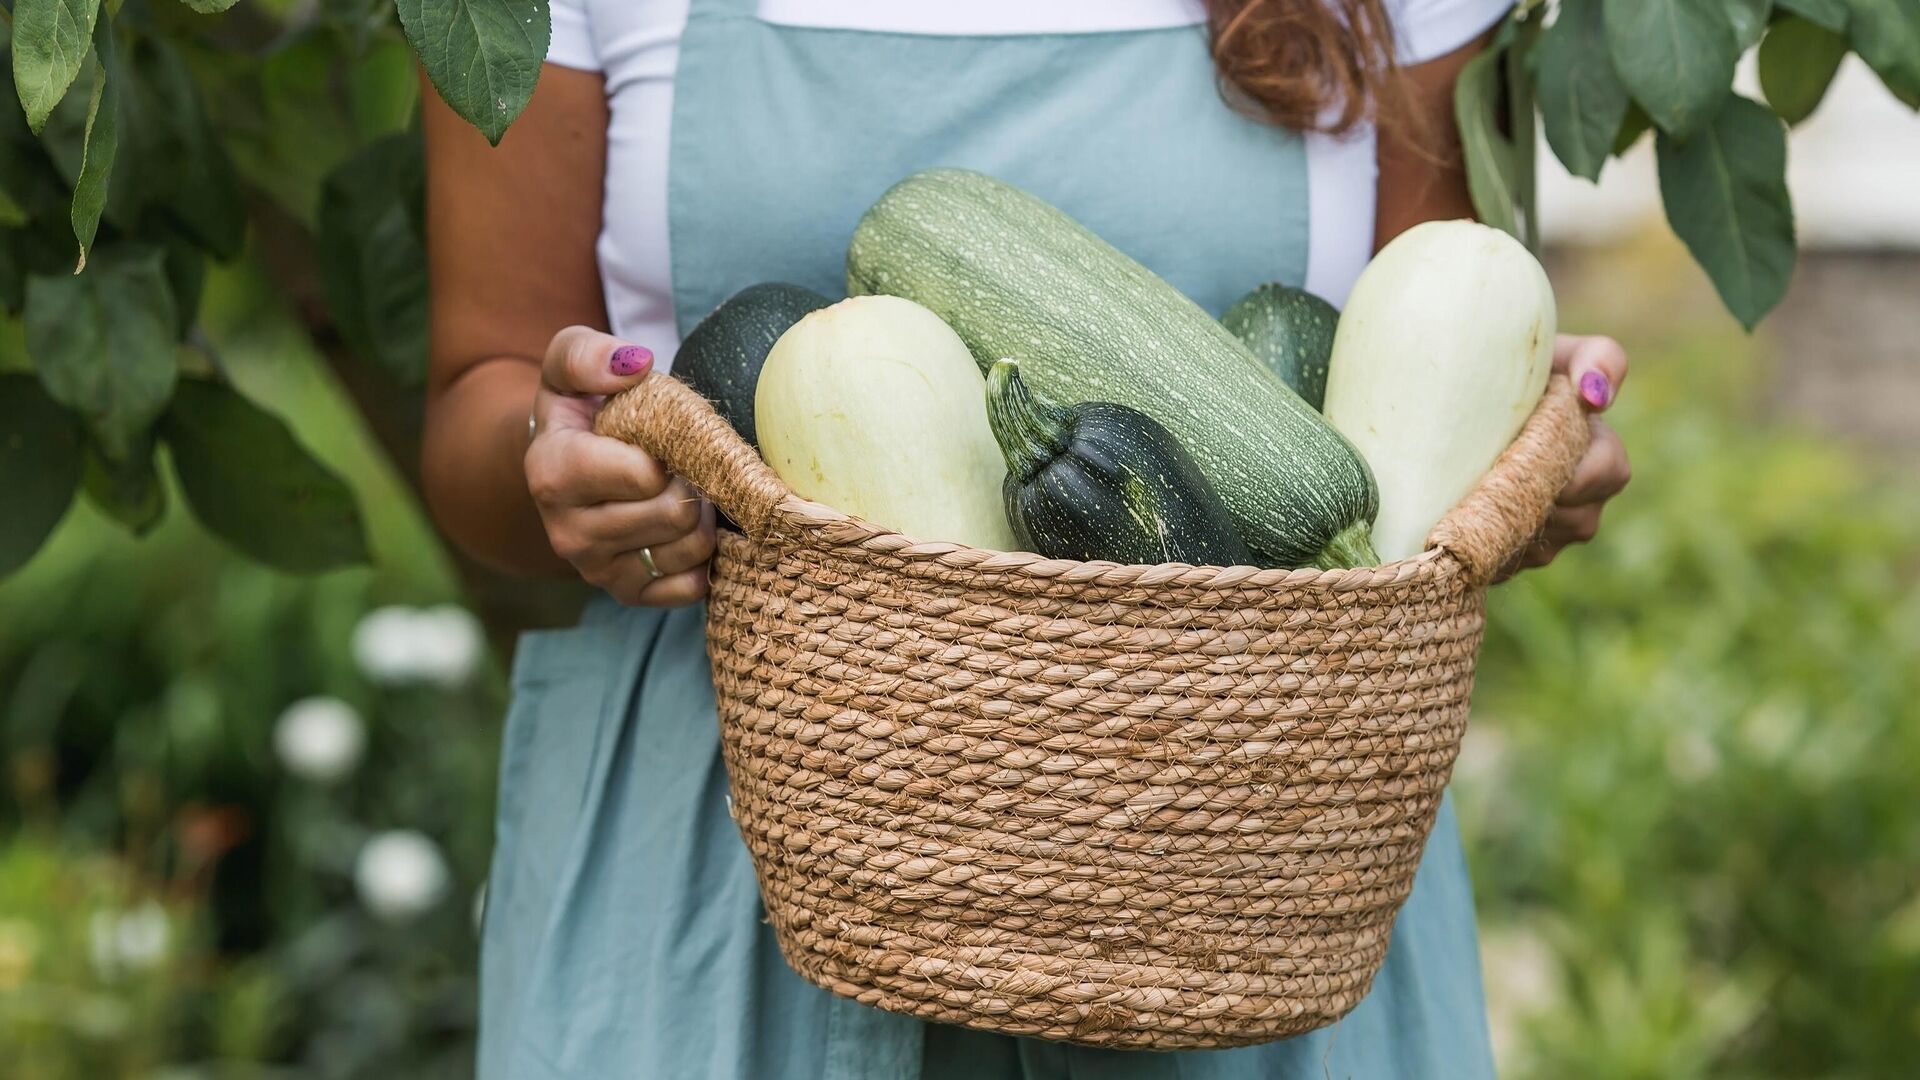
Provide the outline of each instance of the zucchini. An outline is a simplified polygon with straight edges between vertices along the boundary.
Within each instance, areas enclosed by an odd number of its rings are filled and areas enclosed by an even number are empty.
[[[1055,208],[1016,188],[976,172],[938,168],[913,175],[890,189],[868,210],[855,230],[848,253],[848,292],[902,296],[923,304],[953,327],[982,365],[1013,357],[1034,389],[1057,403],[1109,401],[1134,408],[1164,425],[1194,458],[1233,516],[1242,540],[1265,559],[1284,565],[1359,565],[1374,562],[1368,532],[1378,499],[1368,468],[1350,445],[1216,321],[1174,288]]]
[[[1162,424],[1127,406],[1101,402],[1061,406],[1034,396],[1020,376],[1017,362],[1003,359],[988,369],[986,410],[988,421],[1006,461],[1005,505],[1014,537],[1024,548],[1049,557],[1139,563],[1183,562],[1198,565],[1250,565],[1252,556],[1235,532],[1230,513],[1192,459]]]
[[[1262,284],[1227,310],[1220,322],[1306,402],[1318,411],[1323,407],[1327,374],[1339,313],[1329,302],[1305,290],[1277,283]]]
[[[896,296],[850,298],[805,316],[780,337],[766,358],[756,391],[755,411],[764,459],[797,494],[921,541],[949,541],[1002,551],[1018,549],[1002,508],[1002,483],[1007,472],[985,416],[984,380],[964,344],[934,313]]]
[[[671,364],[670,373],[712,402],[716,410],[748,444],[758,446],[753,401],[762,364],[777,339],[804,315],[829,305],[833,301],[804,287],[783,283],[763,283],[744,288],[700,321],[681,344]]]
[[[1499,229],[1462,220],[1424,223],[1401,234],[1376,255],[1358,278],[1340,321],[1327,389],[1325,415],[1363,451],[1380,481],[1381,507],[1374,534],[1380,555],[1391,561],[1419,553],[1438,519],[1470,491],[1515,436],[1538,403],[1550,374],[1556,325],[1555,299],[1545,272],[1526,247]]]

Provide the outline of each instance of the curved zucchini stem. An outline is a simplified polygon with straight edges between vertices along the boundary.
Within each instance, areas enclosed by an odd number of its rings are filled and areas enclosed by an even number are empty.
[[[1380,559],[1371,542],[1370,524],[1363,522],[1356,522],[1334,536],[1310,565],[1320,569],[1337,569],[1379,565]]]

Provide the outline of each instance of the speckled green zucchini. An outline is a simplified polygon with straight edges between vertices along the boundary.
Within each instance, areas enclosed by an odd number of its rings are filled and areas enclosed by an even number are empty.
[[[1353,447],[1214,319],[1171,286],[1058,210],[1023,191],[979,173],[938,168],[916,174],[893,187],[868,211],[855,231],[848,254],[849,293],[899,295],[928,307],[954,328],[983,366],[1003,357],[1015,358],[1032,389],[1061,404],[1108,401],[1134,408],[1164,425],[1195,460],[1227,507],[1243,542],[1266,561],[1283,565],[1350,566],[1375,562],[1368,536],[1378,497],[1371,475]]]

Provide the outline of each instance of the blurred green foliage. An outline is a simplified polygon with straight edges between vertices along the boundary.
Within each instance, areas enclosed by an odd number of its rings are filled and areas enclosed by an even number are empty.
[[[308,578],[286,576],[234,553],[181,514],[137,540],[89,504],[79,504],[32,563],[0,584],[0,1037],[9,1059],[0,1074],[25,1080],[119,1077],[470,1077],[477,955],[474,909],[488,854],[502,678],[476,641],[479,667],[461,679],[396,681],[364,659],[366,614],[381,607],[453,601],[458,591],[438,541],[275,291],[245,266],[215,271],[209,282],[204,326],[246,391],[288,417],[305,443],[351,481],[367,509],[375,566]],[[368,839],[387,829],[418,830],[443,852],[451,882],[420,915],[383,918],[356,887],[356,862]],[[356,768],[332,782],[303,775],[274,740],[286,706],[317,694],[340,699],[364,721],[366,745]]]
[[[1595,319],[1574,304],[1567,325],[1606,325],[1634,348],[1634,373],[1614,417],[1634,455],[1636,479],[1610,508],[1600,541],[1494,591],[1471,728],[1456,783],[1481,907],[1489,989],[1509,1075],[1546,1078],[1911,1076],[1920,1039],[1920,551],[1920,480],[1909,467],[1843,447],[1830,436],[1784,428],[1760,414],[1764,351],[1709,322],[1642,326]]]

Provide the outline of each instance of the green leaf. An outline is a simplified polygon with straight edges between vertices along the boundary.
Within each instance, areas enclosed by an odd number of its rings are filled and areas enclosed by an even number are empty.
[[[1601,0],[1565,0],[1555,23],[1544,32],[1535,59],[1537,91],[1548,144],[1571,174],[1597,181],[1627,113],[1630,97],[1613,69],[1606,48]]]
[[[1726,15],[1739,47],[1742,52],[1758,43],[1766,31],[1772,6],[1772,0],[1726,0]]]
[[[49,396],[35,377],[22,373],[0,373],[0,508],[0,575],[9,574],[27,561],[45,540],[69,507],[81,475],[83,434],[79,419]]]
[[[507,128],[529,101],[550,41],[550,13],[547,0],[398,0],[398,11],[406,35],[423,62],[432,83],[447,103],[497,145]]]
[[[84,64],[99,7],[99,0],[19,0],[14,6],[11,48],[13,78],[31,130],[38,134],[54,106],[63,98]]]
[[[1652,126],[1651,119],[1640,106],[1630,101],[1618,133],[1614,139],[1612,149],[1614,156],[1624,155]]]
[[[82,477],[82,488],[91,504],[137,536],[144,535],[164,517],[166,506],[165,486],[160,482],[154,459],[154,440],[149,436],[140,439],[123,461],[115,461],[88,447]]]
[[[1797,15],[1790,15],[1773,24],[1761,46],[1758,61],[1760,84],[1769,106],[1790,124],[1797,124],[1814,113],[1850,48],[1844,36]]]
[[[366,54],[349,65],[346,84],[350,113],[355,129],[363,139],[370,140],[406,130],[411,124],[419,102],[419,86],[413,54],[404,41],[396,38],[384,38],[371,43]]]
[[[194,11],[203,14],[217,14],[225,11],[234,6],[237,0],[180,0],[188,7]]]
[[[373,360],[406,385],[417,385],[424,380],[427,343],[427,286],[425,249],[417,225],[424,194],[424,169],[419,135],[399,133],[377,141],[345,163],[326,182],[319,209],[318,258],[321,281],[343,337],[357,354]]]
[[[107,454],[123,458],[164,409],[175,385],[174,308],[158,251],[146,250],[136,255],[96,260],[96,265],[81,275],[31,275],[27,282],[24,318],[28,350],[51,396],[81,414]]]
[[[1850,11],[1849,36],[1853,48],[1879,76],[1891,92],[1910,107],[1920,108],[1920,0],[1848,0]]]
[[[1633,97],[1664,132],[1683,140],[1706,123],[1728,95],[1740,49],[1726,11],[1716,0],[1604,0],[1604,18],[1608,49],[1615,69]]]
[[[176,340],[184,340],[196,321],[205,282],[208,258],[201,249],[188,240],[169,233],[161,242],[164,252],[163,266],[174,303]]]
[[[162,425],[177,476],[194,514],[209,530],[254,559],[292,572],[314,572],[365,560],[367,552],[359,513],[349,486],[304,450],[284,423],[222,383],[198,379],[182,380]]]
[[[1845,31],[1848,21],[1848,0],[1776,0],[1777,7],[1797,14],[1827,29],[1839,32]]]
[[[1472,201],[1478,220],[1516,236],[1520,235],[1516,216],[1518,169],[1514,145],[1499,129],[1504,73],[1504,48],[1488,48],[1477,55],[1463,67],[1456,83],[1454,104]]]
[[[1750,331],[1778,302],[1788,286],[1795,259],[1794,221],[1786,180],[1786,140],[1784,124],[1766,106],[1735,96],[1716,115],[1710,125],[1683,143],[1662,132],[1657,143],[1660,188],[1669,223],[1708,274],[1730,311]]]
[[[23,225],[30,219],[27,210],[7,192],[4,187],[0,187],[0,228],[11,228]]]
[[[121,144],[116,179],[107,210],[108,219],[128,227],[151,211],[157,212],[219,258],[228,259],[238,255],[245,239],[245,202],[221,137],[210,122],[191,72],[173,45],[143,34],[121,52]]]
[[[84,269],[108,195],[108,184],[116,154],[118,113],[117,80],[112,77],[114,51],[112,25],[109,18],[99,18],[94,36],[96,59],[94,64],[95,86],[87,114],[82,162],[74,189],[70,218],[79,251],[76,273]]]

